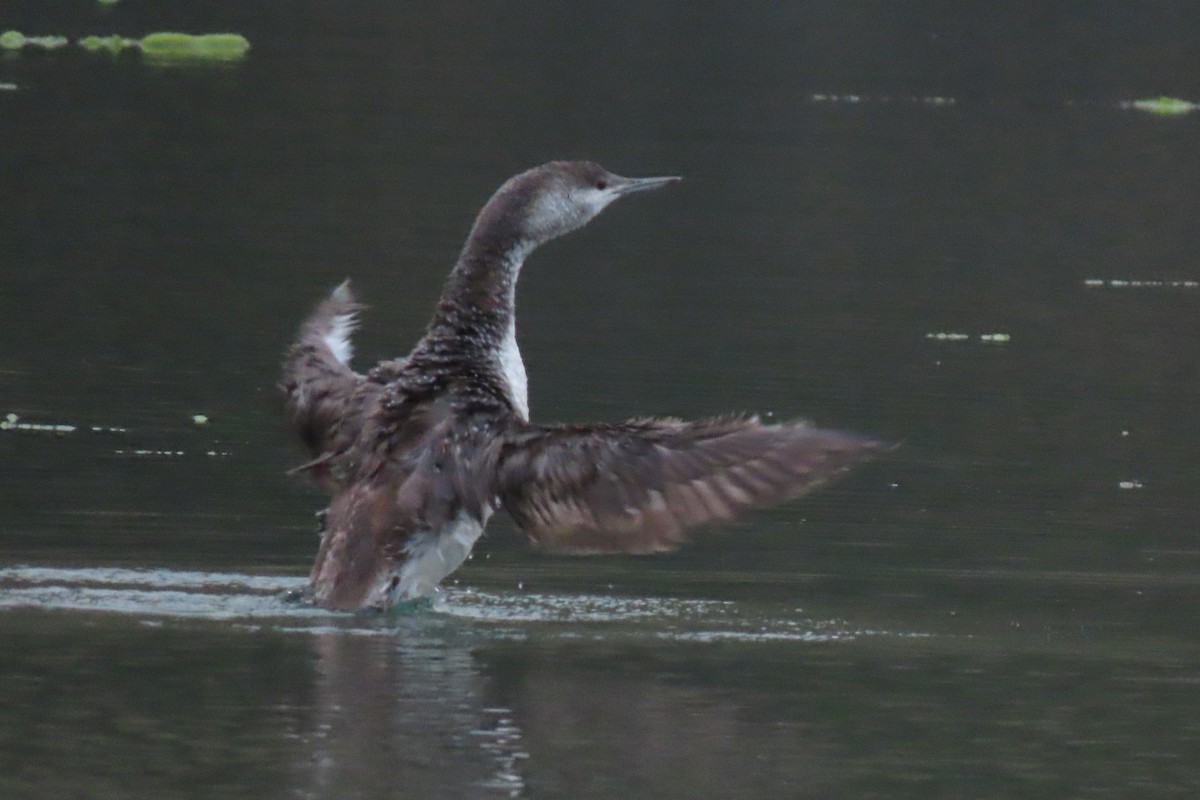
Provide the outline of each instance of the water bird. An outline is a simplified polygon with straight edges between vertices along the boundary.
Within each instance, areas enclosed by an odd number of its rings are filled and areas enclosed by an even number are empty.
[[[647,417],[618,423],[545,425],[530,422],[526,372],[516,340],[515,289],[523,263],[536,247],[586,224],[615,200],[675,183],[676,177],[625,178],[585,161],[556,161],[523,172],[504,183],[480,210],[423,336],[406,357],[381,362],[364,374],[351,369],[352,336],[361,308],[347,282],[337,287],[304,322],[287,356],[281,385],[290,417],[313,459],[292,471],[307,475],[332,493],[309,586],[311,601],[330,610],[381,609],[434,594],[440,582],[467,558],[495,510],[507,511],[535,547],[560,554],[648,553],[675,549],[697,525],[734,519],[747,509],[783,502],[823,484],[886,447],[882,441],[851,433],[819,429],[801,421],[766,425],[755,416],[727,416],[693,421]]]

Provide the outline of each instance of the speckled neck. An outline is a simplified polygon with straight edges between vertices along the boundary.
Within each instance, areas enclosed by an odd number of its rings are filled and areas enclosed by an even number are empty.
[[[425,336],[410,356],[409,365],[441,387],[456,376],[466,376],[475,389],[485,393],[493,385],[520,417],[528,419],[527,382],[515,335],[515,286],[525,259],[538,243],[524,235],[523,213],[529,202],[524,192],[505,186],[493,196],[478,216],[457,263],[450,274]]]
[[[535,245],[522,236],[519,215],[511,193],[497,193],[480,213],[455,266],[450,274],[429,327],[427,338],[445,341],[474,349],[493,352],[499,349],[509,329],[515,322],[515,293],[517,280],[524,261]]]

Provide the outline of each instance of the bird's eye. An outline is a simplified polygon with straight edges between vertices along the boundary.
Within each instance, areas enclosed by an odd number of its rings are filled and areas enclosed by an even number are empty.
[[[596,181],[595,186],[596,190],[604,190],[608,188],[608,184],[606,180],[601,179]]]

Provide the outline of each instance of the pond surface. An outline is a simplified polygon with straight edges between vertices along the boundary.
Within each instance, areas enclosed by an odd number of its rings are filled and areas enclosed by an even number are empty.
[[[1199,113],[1159,116],[1127,105],[1154,96],[1200,99],[1199,11],[1190,4],[1093,4],[1053,13],[1040,4],[842,3],[356,4],[239,2],[98,4],[6,2],[0,24],[32,35],[240,31],[254,47],[242,63],[165,66],[65,49],[0,57],[0,509],[0,797],[509,798],[668,798],[1195,797],[1200,791],[1200,338]],[[827,490],[656,558],[558,559],[529,552],[510,523],[499,519],[432,606],[381,616],[329,615],[280,599],[305,582],[322,496],[282,474],[300,461],[274,390],[280,358],[302,316],[347,275],[371,306],[356,341],[362,363],[404,352],[420,332],[476,210],[509,174],[560,157],[589,157],[624,175],[683,174],[684,183],[628,202],[531,257],[520,284],[520,331],[535,421],[581,421],[748,410],[879,435],[903,446]]]

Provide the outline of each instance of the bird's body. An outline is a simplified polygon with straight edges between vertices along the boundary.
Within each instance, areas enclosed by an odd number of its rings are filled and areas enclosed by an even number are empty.
[[[544,426],[530,423],[526,373],[516,341],[515,287],[523,261],[537,246],[584,224],[620,195],[665,185],[673,178],[625,179],[587,162],[552,162],[509,179],[484,207],[452,272],[426,333],[406,358],[380,363],[364,376],[350,369],[350,340],[359,306],[344,283],[305,322],[285,364],[283,386],[292,419],[314,459],[299,468],[334,493],[310,584],[316,603],[334,609],[382,608],[427,595],[467,557],[491,515],[503,507],[536,545],[551,551],[578,553],[661,551],[679,545],[687,529],[706,522],[732,519],[743,509],[779,502],[806,492],[880,449],[880,442],[852,434],[820,430],[801,423],[763,425],[755,418],[732,417],[692,422],[655,418],[602,425]]]

